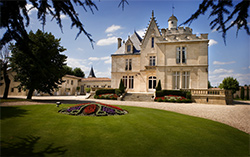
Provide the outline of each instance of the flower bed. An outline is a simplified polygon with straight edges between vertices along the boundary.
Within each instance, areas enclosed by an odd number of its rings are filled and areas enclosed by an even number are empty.
[[[105,94],[95,95],[94,98],[99,99],[106,99],[117,100],[118,96],[116,94],[112,93],[109,93]]]
[[[64,108],[58,111],[60,113],[71,115],[92,116],[100,116],[117,115],[123,115],[128,113],[127,111],[120,108],[119,107],[106,104],[100,103],[85,103],[76,105],[66,108]]]
[[[182,103],[186,103],[193,102],[191,100],[186,98],[182,96],[172,95],[168,95],[161,97],[157,97],[153,100],[159,102],[175,102]]]

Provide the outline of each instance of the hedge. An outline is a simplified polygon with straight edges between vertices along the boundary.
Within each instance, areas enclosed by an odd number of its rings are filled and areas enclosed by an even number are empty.
[[[186,91],[176,90],[163,90],[159,91],[156,91],[156,97],[162,97],[168,95],[173,95],[182,96],[188,99],[191,99],[191,93]]]
[[[99,89],[96,91],[96,95],[106,94],[110,93],[111,94],[115,94],[115,90],[117,89]]]

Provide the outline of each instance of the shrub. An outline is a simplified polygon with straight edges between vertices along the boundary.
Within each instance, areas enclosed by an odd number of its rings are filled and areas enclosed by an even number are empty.
[[[161,91],[162,90],[161,85],[161,81],[159,79],[158,84],[156,88],[156,91]]]
[[[187,99],[191,99],[191,92],[186,92],[186,97]]]
[[[249,86],[247,86],[247,92],[246,90],[247,94],[246,92],[247,96],[246,94],[246,99],[249,100]]]
[[[244,87],[241,87],[241,99],[244,100],[245,93],[244,92]]]
[[[156,91],[156,97],[162,97],[168,95],[176,95],[186,97],[187,91],[173,90],[162,90],[160,91]],[[190,94],[191,96],[191,93]]]
[[[90,88],[85,88],[86,93],[90,93]]]
[[[119,89],[115,89],[115,94],[118,96],[122,95],[122,91]]]
[[[106,94],[110,93],[115,94],[115,89],[99,89],[96,91],[96,95]]]
[[[159,99],[158,97],[157,102],[163,102],[163,101],[160,97]]]
[[[120,81],[119,90],[120,90],[122,94],[123,92],[124,94],[125,90],[124,84],[122,78]]]

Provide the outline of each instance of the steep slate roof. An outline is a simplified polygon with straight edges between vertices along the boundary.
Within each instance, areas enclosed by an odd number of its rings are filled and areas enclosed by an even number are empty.
[[[133,52],[133,54],[137,54],[140,53],[141,48],[140,46],[142,39],[137,33],[135,30],[134,33],[130,38],[131,42],[132,42],[134,47]],[[125,54],[125,44],[123,44],[113,55]]]
[[[95,74],[94,73],[93,67],[92,66],[88,77],[88,78],[92,78],[92,77],[96,78]]]

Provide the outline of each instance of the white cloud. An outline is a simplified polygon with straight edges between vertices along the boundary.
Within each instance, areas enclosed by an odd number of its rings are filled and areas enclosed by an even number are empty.
[[[110,37],[114,35],[110,33],[111,34],[107,34],[107,37]]]
[[[60,16],[61,19],[67,19],[68,17],[66,15],[62,14]]]
[[[111,75],[111,68],[109,68],[105,71],[100,71],[96,70],[96,72],[95,70],[96,76],[101,77],[109,77],[110,79]]]
[[[145,35],[145,33],[146,29],[144,28],[142,29],[141,29],[137,31],[136,31],[140,37],[146,36]]]
[[[234,61],[226,62],[214,61],[213,64],[218,65],[232,64],[236,62]]]
[[[79,47],[79,48],[76,49],[79,51],[84,51],[84,49],[83,49]]]
[[[218,30],[214,29],[213,28],[212,33],[217,32],[217,31]]]
[[[117,37],[111,37],[104,39],[99,39],[101,40],[97,41],[97,45],[100,46],[104,46],[111,45],[117,43]]]
[[[79,59],[71,58],[67,58],[67,62],[66,60],[68,66],[72,67],[73,68],[77,68],[75,67],[81,68],[84,72],[89,70],[89,66],[85,66],[87,65],[87,60],[85,59]]]
[[[210,45],[208,46],[216,45],[218,42],[213,39],[210,39],[208,44]]]
[[[229,74],[214,75],[210,75],[209,77],[210,83],[211,81],[212,86],[219,86],[219,85],[224,79],[224,78],[228,77],[232,77],[237,79],[240,85],[250,84],[249,77],[250,77],[250,73],[246,74],[234,73],[227,73]]]
[[[118,25],[113,25],[109,27],[104,31],[107,33],[111,33],[117,31],[117,30],[122,29],[122,27]]]
[[[104,61],[105,64],[111,64],[111,56],[108,60]]]
[[[228,70],[224,69],[216,69],[212,72],[211,73],[211,74],[215,74],[228,73],[232,73],[234,71],[232,69]]]
[[[38,10],[36,8],[32,8],[33,6],[32,4],[26,4],[26,8],[28,10],[28,15],[31,15],[33,13]],[[29,9],[31,9],[30,11]],[[32,9],[31,8],[32,8]]]
[[[106,56],[104,57],[89,57],[88,60],[94,61],[103,60],[107,60],[111,58],[112,57]]]

